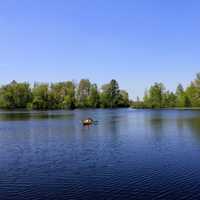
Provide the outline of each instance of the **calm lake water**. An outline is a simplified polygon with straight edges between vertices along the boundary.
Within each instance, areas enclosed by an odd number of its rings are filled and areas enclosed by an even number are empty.
[[[100,110],[93,110],[55,111],[41,112],[0,112],[0,199],[3,200],[25,200],[58,200],[81,199],[86,200],[111,199],[115,200],[122,199],[196,199],[200,199],[200,111],[150,110],[117,109],[115,110]],[[99,121],[96,125],[89,127],[84,127],[80,124],[80,120],[89,116]]]

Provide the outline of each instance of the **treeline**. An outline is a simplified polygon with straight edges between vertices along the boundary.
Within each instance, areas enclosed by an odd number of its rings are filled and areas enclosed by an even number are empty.
[[[75,82],[69,81],[49,84],[47,83],[35,83],[32,88],[28,82],[20,83],[13,81],[10,84],[4,85],[0,88],[0,109],[34,109],[38,110],[57,109],[63,109],[86,108],[104,108],[129,107],[129,97],[127,92],[123,90],[120,90],[117,80],[111,80],[110,83],[104,85],[99,89],[96,84],[92,84],[88,79],[82,79],[78,84],[73,83]]]
[[[156,83],[148,89],[145,93],[143,100],[140,100],[139,98],[131,103],[132,107],[137,108],[175,108],[200,107],[200,73],[196,74],[196,79],[192,81],[188,87],[184,89],[182,85],[180,83],[177,87],[176,92],[172,92],[170,91],[165,88],[164,84],[160,83]]]

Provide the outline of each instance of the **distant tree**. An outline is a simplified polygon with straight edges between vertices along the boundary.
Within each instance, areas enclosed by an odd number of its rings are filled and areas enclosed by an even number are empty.
[[[79,84],[77,92],[77,106],[81,108],[84,108],[89,107],[89,99],[91,84],[89,80],[87,79],[82,79]]]
[[[142,101],[138,97],[136,101],[130,101],[128,93],[125,91],[120,89],[118,82],[114,79],[102,86],[100,90],[98,88],[96,84],[92,84],[88,79],[82,79],[77,86],[71,81],[52,83],[51,85],[43,83],[39,84],[39,83],[34,84],[32,89],[28,83],[19,83],[15,81],[0,87],[0,108],[13,109],[18,108],[41,109],[62,109],[85,108],[99,108],[97,107],[108,108],[127,107],[130,105],[135,108],[162,108],[185,107],[200,107],[200,72],[196,76],[196,77],[185,90],[181,84],[178,85],[175,93],[166,90],[164,85],[161,83],[156,83],[146,90]]]
[[[176,95],[172,92],[168,91],[167,92],[163,94],[163,107],[167,108],[171,108],[176,107],[177,99]]]
[[[193,81],[191,83],[187,88],[186,90],[186,94],[190,102],[192,107],[200,107],[200,74],[199,72],[196,76],[196,79]]]
[[[49,86],[48,84],[43,83],[41,84],[38,83],[34,84],[34,87],[32,93],[33,93],[33,97],[32,108],[35,109],[39,109],[43,110],[44,109],[50,109],[52,106],[52,101],[49,102],[50,97]]]
[[[127,92],[124,90],[120,90],[118,102],[118,107],[129,107],[130,104],[128,92]]]
[[[106,84],[102,86],[101,99],[101,107],[106,108],[114,108],[118,106],[118,104],[120,97],[120,91],[118,83],[116,80],[111,80],[109,84]]]
[[[101,89],[100,98],[100,106],[103,108],[109,108],[110,106],[110,101],[109,103],[110,96],[109,89],[110,85],[108,84],[104,84]]]
[[[176,106],[179,107],[187,107],[189,103],[189,100],[186,94],[182,85],[180,84],[179,84],[176,90],[177,101]]]
[[[165,88],[163,84],[161,83],[155,83],[154,85],[150,87],[149,91],[147,92],[146,93],[144,97],[144,104],[147,106],[145,107],[154,108],[161,108],[165,105],[163,105],[164,95]]]
[[[24,82],[26,83],[18,83],[15,81],[13,81],[9,84],[5,85],[1,87],[0,92],[0,107],[3,108],[9,109],[22,108],[26,108],[29,103],[30,101],[31,103],[32,95],[29,83]]]
[[[54,109],[60,109],[64,108],[64,101],[65,97],[67,94],[67,87],[66,82],[61,82],[57,83],[51,84],[51,86],[49,90],[49,108]]]
[[[100,105],[100,96],[97,85],[95,84],[91,84],[90,88],[90,92],[88,100],[89,107],[96,108],[98,108]]]
[[[196,78],[194,81],[194,83],[195,87],[200,88],[200,73],[197,73]]]
[[[74,109],[76,104],[75,91],[75,84],[71,81],[67,81],[66,84],[66,95],[65,95],[63,103],[64,107],[64,108],[73,109]]]
[[[113,79],[114,80],[111,80],[109,89],[110,95],[110,107],[113,108],[113,107],[117,107],[120,96],[120,92],[118,83],[117,81]]]
[[[149,96],[149,90],[147,89],[146,88],[143,99],[143,103],[145,108],[151,108],[151,104]]]
[[[51,86],[49,90],[49,108],[54,109],[62,109],[66,108],[71,109],[75,108],[75,87],[74,83],[70,81],[65,81],[67,82],[62,82],[51,84]]]
[[[184,93],[184,89],[182,85],[180,83],[177,87],[176,92],[177,97],[178,96],[183,94]]]

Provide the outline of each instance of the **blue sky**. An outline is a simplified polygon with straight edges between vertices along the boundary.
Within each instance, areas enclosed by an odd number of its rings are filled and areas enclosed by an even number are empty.
[[[18,81],[28,81],[32,83],[35,81],[50,82],[68,80],[74,80],[78,81],[82,78],[88,78],[92,81],[100,85],[114,78],[118,80],[121,88],[128,90],[131,97],[142,96],[145,89],[156,81],[164,83],[168,89],[174,90],[180,81],[185,87],[200,70],[200,1],[196,0],[119,0],[2,0],[0,3],[0,83],[4,84],[14,79]]]

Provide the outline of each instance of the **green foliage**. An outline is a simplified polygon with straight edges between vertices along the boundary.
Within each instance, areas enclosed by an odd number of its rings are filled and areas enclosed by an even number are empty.
[[[129,96],[128,92],[127,92],[124,90],[120,90],[118,102],[117,106],[120,107],[129,107],[130,103],[129,100]]]
[[[181,108],[195,106],[197,107],[200,106],[200,101],[196,101],[196,94],[198,97],[196,90],[196,88],[192,84],[185,92],[183,87],[180,83],[178,86],[175,95],[173,92],[167,91],[165,90],[165,86],[161,83],[156,83],[152,86],[151,86],[149,90],[146,90],[144,96],[143,101],[137,102],[132,102],[131,106],[135,108],[172,108],[179,107]],[[199,104],[196,103],[199,102]],[[190,103],[193,102],[192,104]]]
[[[100,106],[103,108],[109,108],[110,106],[110,102],[109,101],[110,97],[109,90],[109,84],[104,84],[101,89],[102,93],[101,91],[100,98],[100,102],[101,102]]]
[[[167,108],[171,108],[176,107],[177,100],[177,96],[172,92],[167,91],[167,92],[163,94],[163,107]]]
[[[61,82],[59,83],[51,84],[51,87],[49,93],[49,108],[54,109],[60,109],[64,107],[63,103],[66,95],[67,95],[66,83],[65,82]]]
[[[96,84],[92,84],[90,88],[90,92],[88,100],[88,103],[89,107],[96,108],[98,108],[100,105],[100,97],[97,85]]]
[[[22,108],[26,108],[28,103],[31,101],[32,97],[30,86],[28,83],[18,83],[15,81],[14,81],[10,83],[10,84],[2,86],[0,90],[0,107],[2,108],[9,109]]]
[[[179,84],[176,90],[176,94],[177,98],[176,107],[186,107],[188,102],[188,99],[183,87],[181,84]]]
[[[180,83],[177,87],[175,94],[173,92],[167,91],[165,89],[164,85],[161,83],[156,83],[152,86],[151,86],[149,90],[146,90],[144,96],[143,101],[139,101],[139,98],[137,101],[133,101],[131,102],[131,106],[135,108],[181,108],[194,107],[199,108],[200,106],[200,74],[199,72],[196,76],[195,80],[191,82],[191,84],[184,90],[183,86]]]
[[[164,94],[165,88],[163,84],[161,83],[155,83],[154,85],[150,87],[149,91],[147,91],[144,97],[144,105],[145,103],[146,107],[151,108],[161,108],[165,105],[163,105],[164,98]]]
[[[102,86],[101,101],[101,107],[106,108],[113,108],[118,107],[118,105],[120,98],[120,91],[118,83],[116,80],[111,80],[109,84],[106,84]]]
[[[47,84],[40,84],[36,83],[34,86],[33,90],[32,91],[33,95],[32,108],[34,109],[38,109],[42,110],[47,109],[52,106],[52,98],[50,94],[49,87],[49,85]]]
[[[45,83],[35,83],[32,89],[28,83],[18,83],[14,81],[11,83],[0,88],[0,108],[5,108],[9,109],[22,108],[41,110],[54,109],[63,109],[86,108],[96,108],[103,107],[107,108],[124,107],[129,106],[129,99],[128,94],[125,90],[120,90],[117,81],[113,80],[108,84],[102,87],[102,92],[99,91],[97,85],[92,83],[87,79],[82,79],[77,87],[72,81],[61,82],[49,84]]]
[[[61,82],[53,84],[51,84],[51,86],[49,94],[49,109],[65,109],[63,108],[73,109],[75,106],[75,86],[73,82],[69,81],[65,82]]]
[[[199,94],[198,88],[196,87],[195,86],[192,82],[191,84],[188,88],[187,86],[186,92],[187,96],[189,99],[190,103],[192,107],[200,107],[200,103]]]
[[[77,86],[71,81],[61,82],[49,84],[43,83],[35,83],[32,89],[28,83],[18,83],[15,81],[10,82],[12,83],[0,87],[0,108],[7,109],[38,109],[42,110],[47,109],[63,109],[86,108],[109,108],[126,107],[131,106],[135,108],[173,108],[177,107],[181,108],[188,107],[200,107],[200,72],[185,90],[181,84],[178,85],[175,93],[166,90],[164,85],[161,83],[156,83],[150,87],[150,89],[145,91],[143,101],[138,98],[136,101],[130,101],[128,93],[124,90],[120,90],[118,82],[114,79],[101,87],[100,91],[96,84],[92,84],[88,79],[82,79]]]
[[[187,88],[186,90],[186,94],[190,102],[190,106],[195,107],[200,107],[200,74],[199,72],[196,76],[196,79],[192,82],[191,83]]]
[[[84,108],[90,107],[89,106],[89,99],[91,84],[89,80],[87,79],[82,79],[79,84],[77,92],[77,107]]]
[[[75,84],[71,81],[67,81],[66,84],[66,94],[64,98],[63,104],[63,108],[72,109],[74,109],[76,104],[75,91]]]

